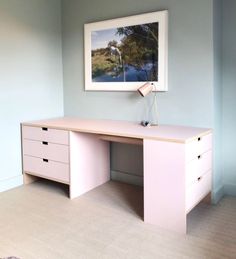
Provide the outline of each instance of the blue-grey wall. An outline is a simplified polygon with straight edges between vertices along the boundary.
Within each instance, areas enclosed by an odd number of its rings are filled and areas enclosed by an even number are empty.
[[[142,111],[145,106],[145,100],[139,97],[136,93],[118,92],[84,92],[84,80],[83,25],[87,23],[102,20],[167,9],[169,13],[169,43],[168,92],[158,93],[159,123],[164,123],[216,128],[221,119],[216,110],[220,104],[220,84],[217,72],[220,66],[220,56],[215,56],[220,48],[220,43],[214,40],[219,37],[220,33],[214,23],[217,23],[217,14],[220,9],[220,0],[147,0],[119,0],[102,0],[98,1],[94,0],[62,0],[62,20],[64,80],[64,107],[65,115],[70,115],[93,118],[103,118],[140,121],[143,117]],[[128,164],[127,159],[135,148],[126,146],[122,148],[120,144],[112,144],[112,170],[122,172],[140,175],[142,171],[141,164]],[[222,191],[221,164],[215,163],[214,191]],[[143,156],[140,148],[136,155]]]
[[[60,1],[56,0],[1,0],[0,3],[0,107],[0,117],[1,125],[0,129],[1,143],[0,166],[1,164],[0,177],[0,191],[5,190],[22,184],[21,155],[20,132],[20,122],[30,120],[63,115],[63,95],[62,72],[61,43],[61,10]]]
[[[236,159],[235,155],[236,137],[236,71],[236,32],[235,28],[236,24],[236,0],[223,0],[223,23],[222,46],[222,57],[223,61],[222,68],[222,76],[223,80],[222,84],[223,94],[223,139],[223,179],[226,193],[236,195]]]
[[[154,11],[168,9],[169,13],[169,91],[166,93],[158,93],[160,120],[161,123],[183,124],[187,125],[212,127],[213,121],[213,33],[212,29],[213,17],[213,9],[212,0],[174,0],[137,0],[133,1],[121,0],[100,0],[99,2],[95,0],[62,0],[63,55],[64,77],[64,90],[65,114],[85,117],[98,118],[108,118],[139,121],[142,117],[142,111],[145,104],[145,100],[139,97],[138,94],[131,92],[84,92],[84,73],[83,30],[84,23]]]
[[[234,147],[236,143],[234,132],[236,122],[234,117],[236,90],[236,53],[236,34],[234,29],[236,5],[235,0],[148,0],[144,1],[138,0],[99,0],[0,0],[0,91],[0,110],[2,145],[0,160],[1,164],[0,181],[0,191],[18,185],[22,182],[20,148],[20,132],[19,123],[22,121],[63,115],[63,96],[62,77],[64,77],[64,107],[65,115],[72,115],[89,118],[104,118],[139,121],[144,118],[142,111],[146,104],[146,99],[140,98],[135,92],[84,92],[84,80],[83,25],[90,22],[167,9],[169,10],[169,91],[164,93],[158,93],[158,107],[160,115],[159,123],[179,124],[206,127],[213,127],[215,135],[214,164],[214,194],[217,200],[223,192],[236,195],[236,163],[234,157]],[[136,163],[132,153],[137,157],[138,161],[142,161],[142,149],[126,145],[114,144],[112,148],[112,170],[142,176],[142,163]],[[225,186],[223,191],[222,180]]]
[[[224,193],[222,171],[222,162],[223,164],[222,157],[222,50],[222,0],[214,0],[213,5],[213,46],[214,72],[213,76],[214,76],[214,126],[214,136],[213,140],[214,146],[213,158],[214,164],[214,176],[213,181],[214,187],[214,201],[217,202],[222,197]]]

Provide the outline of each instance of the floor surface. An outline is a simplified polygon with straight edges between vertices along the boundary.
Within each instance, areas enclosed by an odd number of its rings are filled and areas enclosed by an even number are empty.
[[[211,259],[236,258],[236,197],[224,197],[217,206],[213,205],[199,204],[188,216],[188,235],[182,235],[143,223],[143,197],[142,188],[121,183],[111,181],[73,200],[68,199],[68,191],[65,186],[47,181],[39,181],[32,184],[14,189],[0,194],[0,257],[14,256],[24,259],[66,259],[89,258],[129,259],[169,258],[173,259],[182,258]]]

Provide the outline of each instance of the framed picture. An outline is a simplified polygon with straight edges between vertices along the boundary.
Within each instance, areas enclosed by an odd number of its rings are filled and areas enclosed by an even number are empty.
[[[167,91],[167,74],[168,30],[168,11],[161,11],[121,18],[86,24],[84,26],[84,39],[85,61],[85,90],[100,91],[135,91],[146,82],[150,82],[154,84],[156,91]]]

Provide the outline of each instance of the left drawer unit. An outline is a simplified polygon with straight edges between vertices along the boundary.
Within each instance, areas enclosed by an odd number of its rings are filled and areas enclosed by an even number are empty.
[[[23,163],[23,168],[24,174],[36,176],[67,184],[69,184],[70,180],[69,163],[69,132],[65,130],[54,129],[46,127],[38,127],[28,126],[22,125],[22,141]]]

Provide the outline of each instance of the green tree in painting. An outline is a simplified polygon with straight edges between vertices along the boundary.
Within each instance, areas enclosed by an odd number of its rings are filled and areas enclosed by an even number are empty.
[[[115,40],[113,40],[108,43],[108,47],[114,46],[115,47],[119,46],[118,45],[118,42]]]
[[[105,73],[107,73],[112,70],[116,67],[116,62],[115,57],[111,57],[110,54],[109,48],[101,48],[92,51],[92,76],[94,77],[102,75]]]
[[[139,70],[145,63],[152,62],[153,66],[150,76],[149,80],[156,80],[157,76],[157,68],[156,66],[158,58],[158,23],[148,23],[150,24],[137,25],[133,26],[123,27],[117,28],[117,34],[124,36],[119,47],[122,53],[123,63],[135,65]]]

